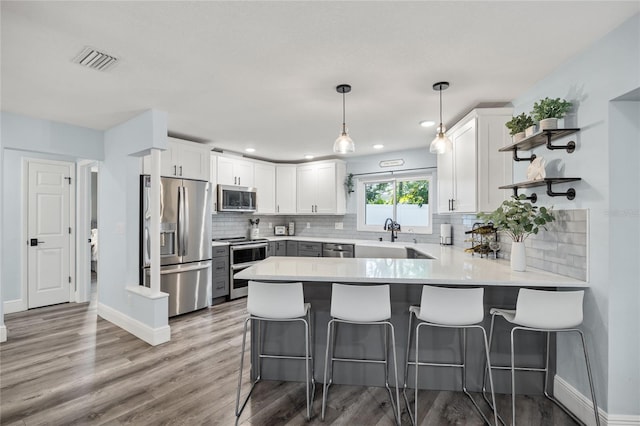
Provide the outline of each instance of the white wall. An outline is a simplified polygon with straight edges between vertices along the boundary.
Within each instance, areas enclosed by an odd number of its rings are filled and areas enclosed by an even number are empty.
[[[98,206],[98,233],[100,240],[100,255],[98,259],[99,282],[98,291],[99,304],[109,308],[109,313],[114,311],[154,329],[166,327],[168,323],[168,311],[158,316],[157,303],[167,303],[151,299],[140,298],[128,291],[126,287],[137,287],[139,283],[139,181],[142,163],[141,155],[148,153],[150,148],[166,149],[168,145],[167,138],[167,114],[156,111],[148,111],[132,119],[105,132],[105,159],[100,168],[100,175],[98,181],[98,191],[100,195]],[[99,305],[98,314],[102,313]]]
[[[3,255],[0,283],[2,287],[2,301],[26,306],[26,296],[21,289],[22,277],[22,266],[26,260],[22,258],[23,250],[22,225],[25,215],[22,211],[22,158],[41,158],[70,161],[85,159],[102,160],[104,156],[103,147],[103,134],[99,131],[2,112],[1,116],[2,164],[2,225],[1,242]]]
[[[613,413],[639,414],[640,406],[640,289],[640,188],[640,117],[640,95],[636,101],[617,101],[611,103],[610,122],[610,140],[611,144],[609,170],[611,185],[609,193],[610,199],[610,207],[608,212],[610,237],[609,328],[609,411]]]
[[[627,352],[627,341],[610,332],[614,327],[628,330],[632,315],[619,314],[619,297],[625,298],[626,287],[616,284],[625,280],[637,283],[638,278],[625,272],[614,273],[608,260],[611,252],[633,250],[638,239],[626,238],[619,239],[610,234],[611,217],[608,213],[612,207],[609,193],[630,185],[609,174],[618,164],[619,158],[611,155],[620,142],[612,139],[609,105],[611,100],[640,87],[640,15],[636,15],[583,52],[558,68],[513,102],[516,114],[530,111],[534,101],[547,96],[552,98],[559,97],[572,101],[575,105],[575,113],[568,117],[567,127],[574,125],[582,129],[576,136],[577,148],[573,154],[539,148],[534,152],[547,160],[547,176],[582,177],[582,181],[574,184],[577,194],[574,201],[561,197],[550,198],[540,191],[538,205],[552,205],[557,209],[590,209],[589,243],[589,266],[590,288],[585,297],[585,315],[583,327],[588,341],[595,377],[599,405],[610,414],[640,414],[640,406],[634,393],[626,390],[640,387],[639,377],[629,377],[627,383],[612,379],[638,362],[638,358],[610,359],[610,354]],[[584,394],[589,395],[583,363],[578,341],[574,338],[563,337],[558,339],[558,375]],[[514,166],[514,181],[525,180],[526,164]]]

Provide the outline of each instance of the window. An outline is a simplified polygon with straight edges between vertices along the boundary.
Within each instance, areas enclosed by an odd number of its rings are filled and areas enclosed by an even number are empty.
[[[432,234],[431,188],[432,177],[428,175],[406,177],[367,179],[359,179],[357,192],[358,202],[357,227],[358,231],[382,231],[385,220],[390,217],[401,225],[402,231],[407,232]]]

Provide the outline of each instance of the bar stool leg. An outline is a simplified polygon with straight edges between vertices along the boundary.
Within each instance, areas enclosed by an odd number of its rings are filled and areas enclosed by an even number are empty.
[[[514,339],[515,331],[520,327],[513,327],[511,331],[510,345],[511,354],[510,352],[511,360],[511,376],[512,410],[512,426],[516,426],[516,418],[515,401],[516,397],[515,384],[515,358],[514,343]]]
[[[400,426],[401,422],[400,397],[399,399],[399,389],[397,373],[397,359],[396,354],[395,335],[394,326],[389,322],[386,324],[389,326],[391,333],[391,337],[393,356],[394,375],[395,383],[396,396],[395,403],[395,407],[392,406],[396,419],[398,426]],[[393,406],[393,398],[390,391],[389,387],[388,387],[392,404]],[[385,356],[388,357],[388,354]]]
[[[326,403],[331,379],[328,379],[327,375],[328,371],[328,365],[331,361],[331,367],[333,367],[333,348],[332,333],[333,327],[335,323],[334,320],[330,320],[327,325],[327,343],[325,355],[324,371],[323,394],[322,405],[321,420],[324,421],[325,417]],[[332,378],[333,368],[331,368],[331,376]],[[331,354],[331,360],[328,358]]]
[[[415,335],[416,344],[415,357],[415,385],[414,408],[414,418],[417,425],[418,413],[418,383],[419,357],[418,359],[419,352],[418,347],[419,349],[419,334],[420,328],[423,324],[422,322],[416,326]]]
[[[600,426],[600,420],[598,410],[598,406],[594,387],[593,382],[592,373],[590,365],[588,356],[586,343],[584,333],[580,330],[576,330],[580,335],[584,353],[587,372],[590,388],[595,419],[596,421],[596,425]]]
[[[251,318],[247,318],[245,321],[244,328],[242,345],[241,350],[241,354],[240,369],[238,379],[238,383],[236,397],[236,404],[235,413],[236,417],[239,417],[244,409],[255,386],[255,385],[260,379],[259,375],[257,378],[252,384],[250,390],[248,394],[240,407],[240,397],[241,393],[242,379],[244,363],[244,359],[246,344],[246,339],[248,324]]]
[[[403,389],[403,397],[405,402],[406,408],[410,418],[412,424],[415,425],[416,421],[413,416],[413,413],[410,406],[406,392],[408,383],[409,363],[410,346],[411,342],[412,332],[412,319],[413,313],[409,312],[408,334],[407,339],[407,345],[405,353],[405,369]],[[417,388],[417,382],[416,385]]]

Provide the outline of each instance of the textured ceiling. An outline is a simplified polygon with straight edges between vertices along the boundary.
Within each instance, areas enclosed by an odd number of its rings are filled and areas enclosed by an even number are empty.
[[[346,121],[359,156],[373,153],[372,144],[383,143],[388,151],[427,146],[436,131],[418,126],[422,119],[438,120],[438,93],[432,90],[432,83],[447,79],[452,86],[443,93],[444,121],[448,126],[478,104],[503,104],[517,97],[550,72],[640,10],[640,2],[587,1],[551,2],[401,2],[397,1],[355,2],[308,1],[300,2],[172,2],[168,1],[114,2],[1,2],[1,110],[98,129],[106,129],[151,108],[168,112],[170,132],[210,144],[212,148],[242,152],[249,147],[256,148],[255,156],[278,161],[300,161],[304,155],[332,156],[332,145],[340,130],[343,100],[334,87],[341,83],[352,84],[352,92],[346,95]],[[120,62],[106,72],[86,69],[70,61],[87,45],[118,57]]]

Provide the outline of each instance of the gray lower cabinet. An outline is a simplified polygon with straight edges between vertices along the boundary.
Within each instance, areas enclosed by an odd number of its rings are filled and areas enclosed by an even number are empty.
[[[318,242],[298,242],[298,256],[303,257],[322,257],[322,243]]]
[[[269,242],[268,252],[267,256],[287,256],[287,241],[273,241]]]
[[[229,296],[230,279],[229,270],[229,246],[220,246],[218,247],[213,247],[212,252],[213,257],[212,262],[212,298],[213,300],[224,297],[225,298]]]
[[[298,256],[298,242],[296,241],[287,241],[286,244],[286,256]]]

